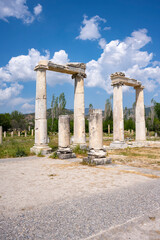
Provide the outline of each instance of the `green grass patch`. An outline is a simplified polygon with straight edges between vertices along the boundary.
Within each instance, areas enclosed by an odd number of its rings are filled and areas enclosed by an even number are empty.
[[[77,145],[73,150],[74,153],[77,154],[83,155],[87,155],[87,150],[86,149],[82,149],[81,150],[80,145]]]
[[[4,140],[2,145],[0,145],[0,158],[20,157],[24,156],[35,155],[32,153],[30,153],[30,149],[34,144],[34,138],[32,137],[25,137],[27,138],[21,137],[16,137],[12,138],[10,137],[6,137]]]
[[[51,154],[49,158],[56,159],[58,159],[58,156],[56,152],[52,153],[54,154]]]

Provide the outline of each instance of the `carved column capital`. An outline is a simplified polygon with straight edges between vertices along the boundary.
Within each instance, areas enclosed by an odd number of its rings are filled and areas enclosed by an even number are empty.
[[[81,77],[86,78],[88,76],[84,73],[77,73],[72,75],[72,79],[75,79],[77,77]]]

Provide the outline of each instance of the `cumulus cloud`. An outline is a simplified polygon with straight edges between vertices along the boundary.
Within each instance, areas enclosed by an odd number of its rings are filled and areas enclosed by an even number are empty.
[[[35,7],[34,8],[34,13],[32,13],[30,12],[26,3],[26,0],[1,0],[0,3],[0,19],[1,19],[8,22],[8,18],[10,17],[14,17],[18,19],[21,19],[23,22],[28,24],[33,22],[34,21],[36,16],[40,14],[42,10],[42,6],[39,4]]]
[[[35,108],[35,105],[33,104],[28,103],[24,103],[21,107],[21,111],[24,113],[29,113],[34,112]]]
[[[34,6],[34,13],[37,17],[42,11],[42,7],[39,3],[35,8]]]
[[[23,82],[30,81],[35,81],[36,79],[36,72],[34,72],[34,68],[38,63],[40,60],[44,60],[45,59],[50,60],[58,64],[64,64],[68,62],[69,62],[68,54],[63,50],[58,51],[60,52],[55,52],[52,58],[51,59],[49,51],[45,51],[43,55],[37,50],[33,48],[31,49],[30,49],[27,55],[22,55],[15,57],[11,58],[6,66],[0,68],[0,96],[2,96],[0,100],[0,105],[3,105],[8,103],[13,106],[20,105],[24,104],[23,105],[23,109],[22,107],[23,112],[27,112],[27,107],[25,106],[28,106],[28,110],[31,110],[33,108],[33,104],[28,105],[24,105],[25,103],[29,104],[31,100],[32,99],[25,99],[19,96],[21,94],[23,87]],[[72,80],[70,75],[60,73],[52,72],[47,71],[47,82],[50,86],[54,86],[56,84],[63,84],[64,82],[68,82],[73,83],[73,80]]]
[[[87,16],[84,16],[84,18],[83,23],[82,21],[83,26],[81,26],[80,31],[80,35],[76,38],[78,39],[85,40],[89,39],[87,40],[93,40],[98,39],[102,36],[101,35],[99,31],[100,29],[99,24],[102,20],[102,22],[106,22],[106,20],[102,18],[101,18],[97,15],[89,19],[87,19]]]
[[[106,44],[101,44],[103,48],[103,51],[100,57],[96,60],[92,60],[87,63],[87,74],[86,85],[89,87],[94,87],[96,86],[104,88],[108,93],[112,93],[112,87],[110,86],[111,82],[110,78],[110,74],[119,71],[125,72],[127,76],[142,81],[145,87],[149,91],[153,91],[160,82],[160,68],[158,64],[151,67],[153,59],[153,53],[148,53],[147,51],[143,51],[142,48],[151,41],[151,37],[147,36],[147,29],[140,29],[140,30],[132,32],[131,36],[123,40],[125,41],[115,40],[110,42]]]
[[[122,41],[116,40],[106,43],[105,39],[101,38],[99,40],[99,44],[102,48],[102,52],[98,59],[93,59],[87,63],[87,70],[86,68],[87,77],[84,84],[88,87],[100,87],[104,89],[109,93],[111,93],[113,89],[111,86],[110,74],[120,70],[125,73],[127,77],[134,78],[142,82],[142,83],[148,91],[154,91],[160,83],[160,61],[153,61],[153,53],[150,53],[144,50],[146,44],[150,43],[152,39],[147,33],[147,29],[141,29],[131,33],[131,36],[127,37]],[[0,100],[1,105],[10,102],[15,105],[21,105],[21,110],[27,111],[27,107],[30,112],[34,105],[31,99],[25,99],[20,96],[23,88],[23,82],[36,80],[36,74],[33,70],[39,61],[45,59],[50,60],[58,64],[65,64],[70,61],[67,53],[63,50],[56,52],[51,56],[50,51],[45,51],[42,55],[37,49],[31,48],[27,55],[22,55],[11,58],[6,66],[0,68],[0,96],[2,96]],[[48,71],[47,72],[47,83],[51,86],[58,84],[62,84],[66,82],[73,84],[74,81],[72,80],[70,75]]]

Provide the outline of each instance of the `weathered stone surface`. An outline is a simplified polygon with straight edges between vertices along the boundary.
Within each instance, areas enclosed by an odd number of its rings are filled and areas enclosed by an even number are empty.
[[[135,110],[136,120],[136,141],[145,141],[146,139],[145,122],[145,112],[144,103],[143,88],[139,87],[134,88],[136,89],[136,106]]]
[[[35,68],[34,71],[35,69],[35,71],[40,69],[53,71],[58,72],[69,74],[85,74],[86,65],[83,63],[69,63],[65,65],[62,65],[54,63],[51,61],[45,60],[41,60]]]
[[[103,148],[103,137],[102,120],[102,110],[100,109],[93,109],[92,113],[90,114],[89,121],[89,148],[92,149],[99,149],[99,150]]]
[[[88,157],[84,158],[83,157],[83,162],[88,164],[99,165],[111,164],[112,163],[111,158],[97,158],[91,159]]]
[[[72,153],[67,153],[57,152],[58,158],[63,159],[65,159],[76,158],[76,157],[75,153],[70,152]]]
[[[20,138],[20,131],[18,131],[18,135]]]
[[[3,134],[2,136],[3,133],[2,126],[0,126],[0,144],[4,143],[3,142]]]
[[[122,85],[120,84],[116,84],[118,85],[114,85],[113,90],[113,141],[124,141],[124,127],[123,110],[123,100],[122,89]]]
[[[74,144],[77,145],[84,145],[86,144],[85,133],[85,116],[84,99],[84,79],[82,76],[76,75],[75,78],[75,82],[74,99]]]
[[[6,131],[4,131],[4,138],[6,138]]]
[[[59,148],[68,148],[70,144],[70,119],[68,115],[61,115],[59,116],[58,129],[59,129],[58,132],[58,144]]]
[[[128,147],[128,144],[126,142],[122,141],[115,141],[111,143],[109,147],[109,149],[123,149]]]
[[[47,111],[46,98],[46,70],[42,69],[37,69],[36,91],[36,97],[35,116],[35,144],[31,149],[30,148],[31,152],[35,152],[37,154],[41,152],[45,153],[49,153],[51,150],[48,145],[47,126],[46,109]]]
[[[117,72],[115,73],[110,75],[110,77],[112,81],[111,85],[113,86],[117,84],[127,85],[128,86],[137,87],[141,86],[141,82],[134,79],[129,78],[125,77],[125,74],[121,72]]]

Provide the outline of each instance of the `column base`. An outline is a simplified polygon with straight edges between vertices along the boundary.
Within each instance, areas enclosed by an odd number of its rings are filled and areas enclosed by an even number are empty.
[[[58,158],[63,159],[77,158],[76,157],[75,153],[73,153],[71,149],[69,147],[67,148],[59,148],[57,151]]]
[[[106,151],[103,149],[90,149],[90,151],[88,153],[88,157],[83,158],[83,163],[85,163],[89,165],[91,164],[92,165],[101,165],[110,164],[111,162],[111,158],[107,158],[106,155]]]
[[[122,141],[115,141],[111,143],[109,148],[114,149],[123,149],[128,147],[128,144],[126,142]]]
[[[34,145],[31,149],[30,147],[30,152],[32,152],[36,154],[36,155],[40,153],[43,155],[45,155],[51,153],[52,149],[53,148],[51,148],[47,145]]]

